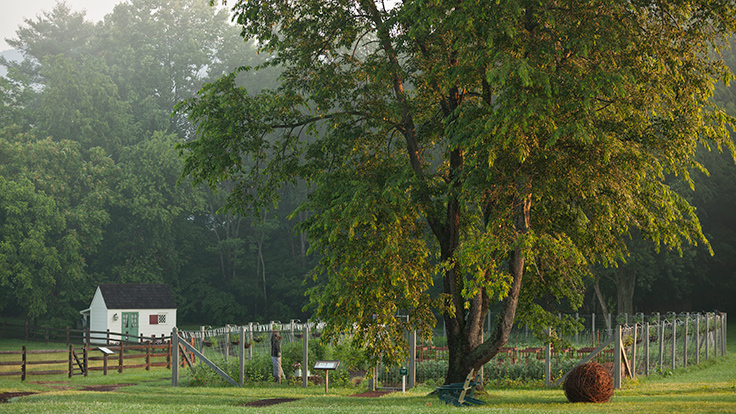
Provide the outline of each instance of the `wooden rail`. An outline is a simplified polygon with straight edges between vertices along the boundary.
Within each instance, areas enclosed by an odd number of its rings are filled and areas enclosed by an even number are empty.
[[[19,356],[19,360],[7,360],[0,361],[0,376],[20,376],[23,382],[29,375],[66,375],[70,378],[75,375],[87,375],[89,371],[102,371],[106,376],[110,367],[121,373],[126,369],[144,368],[149,371],[153,367],[162,367],[171,368],[172,352],[171,342],[160,344],[154,344],[150,343],[134,345],[127,345],[123,343],[117,346],[101,347],[75,347],[71,344],[68,349],[42,350],[28,350],[24,345],[20,351],[0,351],[0,356],[9,355]],[[29,356],[45,355],[50,357],[42,359],[30,359]],[[31,368],[42,366],[46,368],[57,368],[35,370]],[[63,360],[55,356],[60,354],[67,354]],[[91,363],[101,361],[102,365]],[[6,370],[2,367],[11,367],[11,370]],[[59,369],[62,364],[65,369]],[[98,351],[101,355],[97,356]]]
[[[109,329],[105,331],[93,331],[89,329],[72,329],[68,326],[63,328],[53,328],[47,325],[41,326],[32,326],[27,323],[24,325],[10,323],[4,320],[0,322],[0,338],[7,339],[7,338],[20,339],[28,341],[43,341],[47,344],[50,343],[81,344],[91,345],[91,340],[103,340],[108,345],[116,345],[121,342],[130,343],[143,343],[147,342],[162,343],[170,340],[170,336],[143,336],[142,334],[137,336],[130,336],[129,334],[112,332]]]

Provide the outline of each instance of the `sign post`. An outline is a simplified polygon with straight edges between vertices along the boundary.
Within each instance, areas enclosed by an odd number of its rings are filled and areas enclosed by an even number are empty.
[[[325,394],[329,393],[328,392],[329,386],[329,371],[336,370],[339,365],[340,361],[332,360],[326,360],[322,361],[316,361],[314,367],[315,370],[325,370]]]
[[[401,366],[399,372],[402,377],[402,393],[405,393],[406,389],[406,379],[408,372],[407,368],[405,366]]]

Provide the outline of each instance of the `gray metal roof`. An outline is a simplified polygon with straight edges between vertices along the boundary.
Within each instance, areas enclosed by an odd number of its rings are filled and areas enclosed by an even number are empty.
[[[176,309],[176,302],[168,284],[100,284],[99,287],[108,309]]]

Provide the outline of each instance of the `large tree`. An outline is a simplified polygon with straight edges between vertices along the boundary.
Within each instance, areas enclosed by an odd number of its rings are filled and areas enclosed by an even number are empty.
[[[210,8],[205,0],[130,0],[118,4],[99,27],[97,38],[92,46],[104,58],[111,70],[111,76],[118,85],[121,96],[132,104],[135,116],[144,131],[166,131],[170,133],[178,133],[183,137],[191,127],[182,116],[171,116],[174,105],[180,100],[192,97],[205,80],[213,79],[221,75],[223,70],[230,71],[235,65],[228,60],[234,57],[245,57],[244,51],[250,52],[252,48],[242,42],[232,42],[238,32],[227,20],[227,11]]]
[[[92,292],[86,267],[87,261],[97,253],[103,237],[103,229],[110,219],[106,208],[111,197],[110,178],[116,172],[113,163],[100,148],[81,150],[78,143],[70,140],[54,141],[50,139],[39,140],[31,133],[20,133],[20,127],[0,128],[0,175],[3,187],[0,199],[0,224],[2,236],[0,258],[0,285],[11,298],[4,302],[10,312],[21,312],[32,321],[41,318],[63,325],[78,318],[79,305],[88,301]]]
[[[450,363],[446,381],[457,381],[495,356],[506,341],[517,314],[536,328],[556,323],[546,303],[575,307],[580,301],[581,280],[595,263],[612,264],[626,254],[625,236],[633,229],[656,244],[706,243],[693,208],[664,181],[667,174],[690,181],[690,170],[702,168],[693,157],[699,145],[734,150],[726,126],[732,120],[708,102],[715,80],[731,76],[717,57],[723,38],[734,31],[736,8],[731,1],[499,1],[403,1],[387,7],[372,0],[322,2],[303,1],[235,2],[233,10],[246,38],[257,38],[261,49],[274,55],[271,63],[284,66],[280,88],[253,96],[234,84],[232,75],[208,86],[182,107],[199,126],[200,139],[185,146],[186,174],[214,183],[222,179],[236,179],[231,205],[260,207],[273,197],[275,186],[301,178],[312,184],[312,194],[301,210],[311,212],[305,225],[314,249],[324,254],[317,272],[325,282],[311,292],[319,317],[327,321],[332,332],[357,328],[355,338],[385,358],[398,354],[404,327],[428,331],[434,323],[433,306],[441,308],[448,336]],[[502,311],[489,338],[483,339],[482,328],[489,306],[499,301]],[[441,273],[442,295],[429,295],[434,274]]]

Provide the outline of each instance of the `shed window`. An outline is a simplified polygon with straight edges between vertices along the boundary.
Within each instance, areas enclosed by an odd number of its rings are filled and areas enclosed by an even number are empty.
[[[152,325],[162,324],[166,324],[166,315],[164,314],[153,314],[149,316],[149,324]]]

